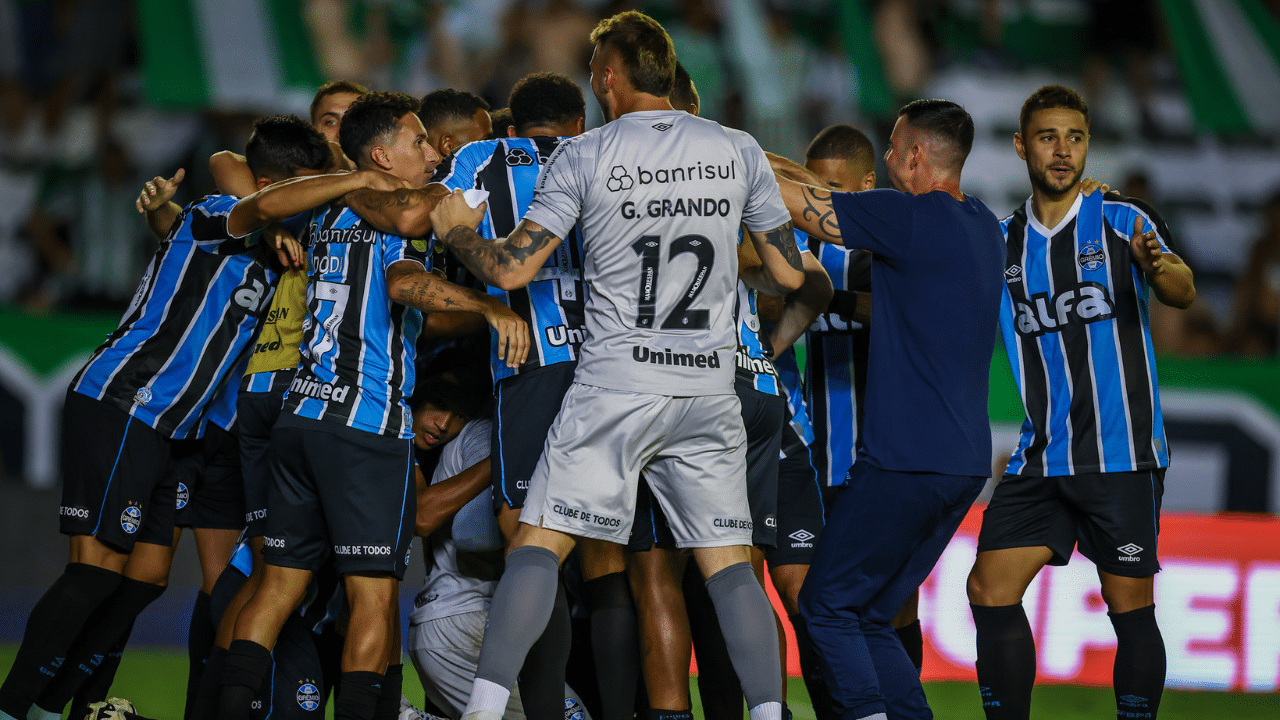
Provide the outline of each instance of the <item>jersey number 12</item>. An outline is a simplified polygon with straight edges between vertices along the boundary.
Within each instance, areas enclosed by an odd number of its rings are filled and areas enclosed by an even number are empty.
[[[675,306],[662,322],[661,329],[708,329],[710,310],[688,308],[701,292],[709,278],[715,259],[715,249],[706,237],[698,235],[681,235],[671,243],[667,259],[668,263],[681,254],[693,253],[697,261],[697,272]],[[639,238],[630,246],[641,259],[641,268],[639,288],[639,309],[635,327],[648,330],[654,327],[661,255],[661,242],[659,236],[646,235]]]

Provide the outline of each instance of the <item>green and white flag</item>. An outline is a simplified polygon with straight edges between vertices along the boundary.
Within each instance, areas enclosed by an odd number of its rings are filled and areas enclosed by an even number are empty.
[[[1197,125],[1204,130],[1226,133],[1251,132],[1280,132],[1280,23],[1259,0],[1164,0],[1163,5],[1184,85]]]
[[[304,0],[138,0],[135,4],[145,88],[149,100],[163,108],[210,108],[259,112],[280,111],[305,111],[317,87],[323,82],[302,15]]]

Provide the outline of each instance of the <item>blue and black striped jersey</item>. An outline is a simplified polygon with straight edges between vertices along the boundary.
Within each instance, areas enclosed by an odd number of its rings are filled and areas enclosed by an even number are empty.
[[[585,335],[584,302],[585,288],[582,279],[582,250],[577,228],[563,241],[526,287],[510,291],[488,286],[487,292],[501,300],[530,325],[531,345],[527,359],[518,369],[509,368],[499,357],[496,336],[492,336],[491,368],[494,382],[513,375],[560,362],[574,361]],[[492,239],[509,235],[524,216],[533,198],[536,181],[546,159],[560,143],[561,138],[539,137],[535,138],[507,138],[474,142],[461,148],[438,168],[435,179],[452,189],[483,189],[489,192],[487,214],[477,232],[483,237]]]
[[[229,195],[211,195],[186,206],[155,253],[120,324],[74,379],[72,390],[112,403],[168,436],[177,439],[201,435],[204,415],[222,380],[241,363],[263,312],[270,306],[276,274],[258,259],[257,233],[238,239],[229,238],[226,219],[238,199]]]
[[[1128,240],[1137,217],[1142,217],[1144,230],[1156,230],[1164,252],[1169,252],[1170,234],[1162,219],[1146,204],[1114,193],[1081,195],[1057,227],[1048,230],[1035,219],[1029,202],[1002,222],[1007,244],[1005,283],[1000,319],[1005,348],[1027,413],[1020,440],[1006,471],[1016,475],[1053,476],[1100,472],[1140,471],[1168,466],[1168,456],[1156,378],[1155,358],[1149,327],[1149,287],[1144,273],[1132,258]]]
[[[825,485],[844,485],[848,470],[856,460],[865,381],[869,332],[865,326],[828,311],[819,315],[807,334],[806,379],[806,397],[813,424],[815,460]],[[861,250],[852,250],[828,243],[817,243],[817,258],[826,270],[836,291],[870,291],[871,254]],[[796,231],[797,239],[804,233]]]
[[[303,239],[309,250],[308,311],[304,322],[301,363],[285,397],[284,408],[302,417],[338,423],[369,432],[406,439],[412,437],[412,417],[406,401],[414,390],[415,343],[421,330],[422,316],[418,310],[392,301],[387,293],[386,270],[397,261],[411,261],[426,265],[427,242],[378,232],[346,206],[331,204],[314,210]]]
[[[778,376],[778,371],[770,357],[772,350],[769,345],[766,332],[758,315],[757,291],[740,280],[738,284],[737,310],[739,330],[739,344],[736,353],[736,366],[735,385],[771,395],[783,395],[783,389]]]

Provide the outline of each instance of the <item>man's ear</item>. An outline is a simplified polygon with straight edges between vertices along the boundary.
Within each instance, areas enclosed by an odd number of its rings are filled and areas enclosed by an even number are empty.
[[[262,190],[275,182],[271,178],[264,176],[259,176],[255,178],[256,186],[256,190]]]
[[[1024,141],[1020,133],[1015,133],[1013,139],[1013,143],[1016,153],[1020,159],[1026,160],[1025,146]]]
[[[579,135],[585,132],[585,117],[580,117],[576,120],[575,127],[576,130],[575,135]]]
[[[861,190],[868,190],[876,188],[876,174],[874,170],[870,171],[864,176]]]
[[[441,136],[438,149],[438,152],[441,158],[446,157],[451,154],[456,147],[455,139],[451,134],[446,134]]]
[[[385,147],[376,144],[369,152],[370,158],[379,169],[389,172],[392,168],[393,164]]]

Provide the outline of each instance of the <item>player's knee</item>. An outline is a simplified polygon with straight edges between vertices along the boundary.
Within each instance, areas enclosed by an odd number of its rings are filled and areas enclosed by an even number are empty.
[[[992,582],[988,574],[981,571],[979,566],[975,565],[968,577],[966,587],[969,602],[974,605],[985,606],[997,606],[1011,604],[1013,602],[1000,602],[1004,594],[998,581]]]
[[[1112,614],[1119,614],[1143,608],[1154,604],[1153,578],[1126,578],[1124,582],[1102,582],[1101,593],[1104,602]]]

